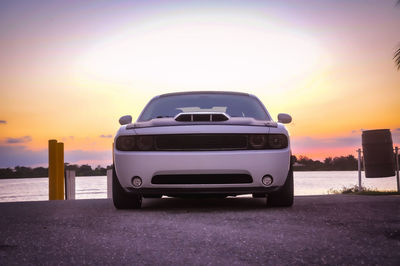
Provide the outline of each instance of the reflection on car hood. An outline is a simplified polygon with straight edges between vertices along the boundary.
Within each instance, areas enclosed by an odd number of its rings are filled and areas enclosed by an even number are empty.
[[[139,122],[132,124],[126,125],[126,129],[142,128],[151,127],[174,126],[195,125],[239,125],[254,126],[273,127],[277,128],[277,123],[272,121],[257,120],[253,118],[245,117],[232,117],[226,121],[218,121],[214,122],[212,121],[190,122],[185,122],[177,121],[173,118],[158,118],[147,121]]]

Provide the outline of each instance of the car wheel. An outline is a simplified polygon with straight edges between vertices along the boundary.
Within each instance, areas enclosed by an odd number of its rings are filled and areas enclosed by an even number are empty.
[[[120,209],[137,209],[141,208],[142,200],[142,196],[138,194],[134,194],[128,193],[123,189],[120,183],[116,174],[115,168],[113,168],[112,185],[112,189],[113,201],[115,208]]]
[[[290,167],[287,178],[282,188],[278,191],[268,194],[267,199],[267,207],[289,207],[293,205],[294,195],[293,171],[292,167]]]

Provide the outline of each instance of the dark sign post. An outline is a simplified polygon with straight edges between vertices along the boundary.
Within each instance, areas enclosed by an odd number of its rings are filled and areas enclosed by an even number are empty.
[[[394,176],[395,172],[393,150],[393,145],[391,133],[389,129],[380,129],[378,130],[367,130],[362,132],[362,145],[364,157],[365,167],[365,176],[368,178],[377,178]]]
[[[396,158],[395,156],[396,166],[396,171],[397,187],[397,192],[399,192],[400,194],[400,188],[399,173],[399,155],[398,150],[399,150],[397,146],[395,149],[395,154]]]
[[[391,133],[389,129],[381,129],[377,130],[366,130],[362,132],[362,150],[358,148],[358,173],[359,189],[362,190],[361,179],[361,151],[363,154],[363,164],[366,178],[377,178],[394,176],[396,171],[397,187],[397,191],[400,192],[399,171],[399,161],[398,146],[393,149],[393,145]]]
[[[361,192],[362,189],[361,174],[361,151],[362,153],[361,149],[359,149],[357,150],[358,156],[358,182],[359,186],[358,184],[358,188]],[[365,172],[365,169],[364,170]]]

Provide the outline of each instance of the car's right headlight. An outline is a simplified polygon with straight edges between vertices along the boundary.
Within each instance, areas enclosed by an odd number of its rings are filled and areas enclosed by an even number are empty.
[[[147,151],[154,150],[154,137],[149,135],[139,135],[141,136],[133,135],[122,135],[124,136],[119,136],[116,141],[116,149],[122,151]]]

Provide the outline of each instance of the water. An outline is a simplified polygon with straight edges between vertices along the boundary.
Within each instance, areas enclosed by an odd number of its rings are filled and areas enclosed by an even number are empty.
[[[350,187],[358,184],[358,175],[357,171],[312,171],[310,172],[295,172],[295,195],[319,195],[328,194],[330,189],[334,189],[339,190],[343,187]],[[0,179],[0,202],[27,201],[39,201],[48,200],[48,178],[24,178],[22,179]],[[76,199],[84,199],[107,198],[107,176],[85,176],[83,177],[76,177]],[[375,188],[381,190],[396,190],[397,186],[396,177],[380,178],[372,178],[366,179],[363,174],[362,185],[369,188]]]
[[[32,178],[10,179],[0,179],[0,202],[27,201],[39,201],[48,200],[48,177],[44,178]],[[80,176],[75,178],[75,192],[76,190],[75,199],[84,199],[107,198],[107,176]]]

